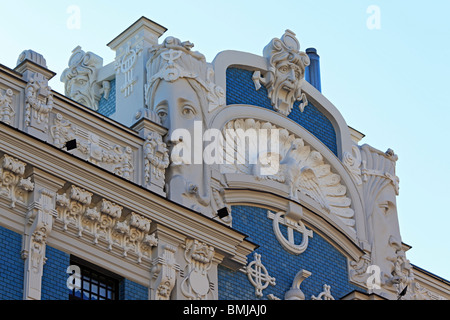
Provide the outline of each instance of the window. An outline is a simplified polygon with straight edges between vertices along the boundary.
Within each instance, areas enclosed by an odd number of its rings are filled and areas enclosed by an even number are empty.
[[[79,266],[81,275],[80,282],[80,288],[73,288],[69,294],[69,300],[119,300],[119,285],[120,277],[106,270],[75,257],[71,257],[71,265]]]

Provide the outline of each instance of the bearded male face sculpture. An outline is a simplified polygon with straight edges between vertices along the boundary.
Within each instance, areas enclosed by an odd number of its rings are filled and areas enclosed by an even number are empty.
[[[306,95],[302,93],[301,88],[302,80],[304,79],[305,69],[310,63],[310,59],[306,53],[300,51],[300,45],[293,32],[287,29],[281,39],[275,38],[263,49],[263,56],[268,59],[269,65],[269,71],[262,77],[260,71],[256,71],[253,76],[253,80],[258,91],[262,83],[268,90],[268,96],[274,109],[284,115],[289,115],[295,102],[301,100],[300,109],[302,112],[307,103]]]
[[[65,83],[65,95],[70,98],[91,109],[96,110],[98,109],[98,103],[101,97],[102,92],[106,100],[108,98],[109,90],[109,82],[104,80],[100,86],[97,80],[97,71],[102,67],[103,59],[92,52],[84,52],[79,45],[73,51],[68,63],[69,67],[64,70],[61,76],[61,81]]]

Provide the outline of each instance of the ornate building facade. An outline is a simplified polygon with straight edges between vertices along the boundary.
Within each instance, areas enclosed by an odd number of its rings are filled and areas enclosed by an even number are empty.
[[[143,16],[107,44],[116,54],[115,60],[105,65],[100,56],[76,46],[59,78],[65,85],[65,93],[54,92],[47,83],[57,74],[48,69],[43,56],[31,50],[23,51],[13,69],[0,64],[0,299],[63,300],[73,299],[174,300],[315,300],[450,299],[450,282],[412,264],[406,257],[409,246],[402,242],[396,206],[400,183],[395,171],[397,156],[391,148],[384,152],[361,142],[362,134],[348,126],[337,108],[321,93],[319,59],[315,49],[302,50],[294,32],[288,30],[268,43],[259,55],[236,51],[222,51],[210,63],[190,42],[171,37],[161,38],[167,29]]]

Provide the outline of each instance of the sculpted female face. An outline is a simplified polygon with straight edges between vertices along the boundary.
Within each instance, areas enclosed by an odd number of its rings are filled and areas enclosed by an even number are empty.
[[[211,80],[212,70],[206,62],[205,56],[198,52],[191,51],[193,44],[188,41],[181,42],[178,38],[167,37],[162,44],[155,45],[150,51],[151,56],[146,64],[147,69],[146,100],[146,104],[159,118],[162,125],[169,129],[163,140],[169,149],[170,157],[170,164],[166,171],[165,178],[165,191],[169,199],[180,204],[205,214],[211,214],[210,177],[210,169],[203,161],[203,132],[205,128],[206,118],[213,107],[212,102],[216,102],[216,108],[220,97],[216,93],[218,88]]]
[[[183,150],[193,152],[192,146],[194,135],[194,126],[195,122],[202,123],[203,117],[199,99],[197,94],[186,79],[181,78],[173,82],[161,81],[156,90],[154,96],[154,112],[160,117],[162,125],[169,129],[166,139],[171,147],[182,144]],[[179,140],[180,136],[174,131],[178,129],[185,129],[191,136],[190,142],[187,136]],[[190,163],[193,163],[192,158]]]
[[[396,194],[393,185],[388,183],[378,195],[373,214],[373,219],[374,229],[376,233],[375,238],[375,246],[377,259],[376,263],[380,266],[382,272],[386,277],[390,277],[394,269],[397,258],[397,252],[401,247],[400,233],[399,229],[396,204]]]
[[[206,207],[209,202],[209,197],[205,181],[204,165],[195,163],[193,160],[199,147],[203,152],[203,147],[201,138],[199,142],[194,139],[199,134],[202,138],[203,132],[195,128],[203,123],[203,115],[200,100],[197,93],[186,79],[180,78],[172,82],[161,80],[154,93],[153,111],[161,118],[161,123],[169,129],[166,137],[166,141],[170,149],[171,164],[166,175],[166,191],[170,199],[192,209],[202,212],[206,212]],[[200,146],[196,146],[195,143],[200,143]]]

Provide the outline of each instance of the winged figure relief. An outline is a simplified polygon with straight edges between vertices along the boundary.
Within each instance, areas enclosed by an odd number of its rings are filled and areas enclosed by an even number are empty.
[[[354,212],[351,206],[351,200],[347,195],[347,189],[341,182],[341,176],[332,172],[331,167],[324,159],[321,153],[305,143],[303,139],[291,133],[287,130],[267,122],[251,119],[238,119],[227,122],[223,130],[224,138],[224,161],[221,167],[221,173],[240,173],[254,176],[258,180],[272,180],[287,185],[290,198],[298,201],[298,191],[317,202],[320,207],[327,213],[336,216],[346,224],[350,229],[354,230]],[[272,167],[278,169],[274,172],[269,174],[263,174],[263,168]],[[275,132],[279,147],[274,150],[271,138],[275,138]],[[266,129],[263,135],[264,139],[260,139],[262,130]]]

